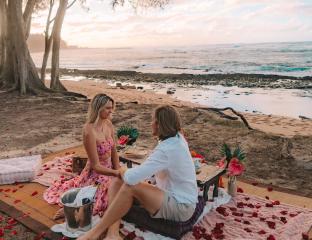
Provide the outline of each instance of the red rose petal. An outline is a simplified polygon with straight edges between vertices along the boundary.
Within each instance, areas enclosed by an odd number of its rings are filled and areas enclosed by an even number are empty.
[[[264,197],[268,200],[269,200],[269,197],[267,196]]]
[[[251,199],[248,197],[243,198],[247,201],[249,201]]]
[[[232,215],[235,216],[239,217],[243,217],[244,214],[243,213],[233,212],[232,211]]]
[[[273,207],[273,204],[269,203],[266,203],[265,206],[268,207]]]
[[[277,201],[273,201],[272,204],[275,205],[280,205],[280,201],[276,200]]]
[[[6,229],[10,230],[14,227],[11,225],[7,225],[3,227],[5,228],[3,229]]]
[[[9,225],[15,225],[17,223],[15,219],[13,218],[9,218],[7,222]]]
[[[238,187],[237,190],[237,192],[242,193],[244,192],[242,188]]]
[[[135,231],[131,232],[124,238],[128,240],[132,240],[136,238],[136,236]]]
[[[224,223],[216,223],[215,228],[216,228],[220,229],[224,227]]]
[[[298,215],[299,214],[290,213],[289,215],[290,217],[294,217]]]
[[[268,228],[275,229],[275,222],[269,221],[267,221],[267,225],[270,227]]]
[[[308,233],[302,233],[302,239],[305,240],[309,240],[309,236]]]
[[[241,222],[241,220],[240,219],[236,219],[235,217],[234,221]]]
[[[253,232],[248,228],[244,228],[245,231],[248,232]]]
[[[257,182],[253,182],[252,184],[253,186],[257,186],[259,184]]]
[[[245,220],[242,222],[247,225],[250,225],[251,223],[249,221]]]
[[[16,200],[15,199],[14,204],[16,204],[18,203],[22,201],[20,200]]]
[[[267,233],[263,230],[261,230],[257,233],[261,235],[265,234]]]
[[[204,233],[201,237],[205,239],[206,240],[212,240],[212,239],[211,235],[210,235],[206,233]]]
[[[285,210],[284,210],[280,212],[282,215],[287,215],[289,213]]]
[[[257,212],[253,212],[252,215],[252,217],[258,217],[258,213]]]
[[[287,222],[287,221],[286,217],[280,217],[280,219],[285,225]]]
[[[35,191],[30,195],[33,196],[34,196],[38,194],[38,193],[39,192]]]
[[[226,212],[226,208],[220,206],[216,208],[216,211],[220,214],[226,217],[227,216],[230,214]]]
[[[243,208],[244,207],[244,203],[242,202],[238,202],[237,205],[238,208]]]
[[[267,187],[267,190],[270,192],[274,191],[273,190],[273,188],[271,187]]]
[[[275,240],[275,237],[273,235],[269,235],[267,238],[267,240]]]
[[[250,203],[247,205],[249,208],[254,208],[254,205]]]

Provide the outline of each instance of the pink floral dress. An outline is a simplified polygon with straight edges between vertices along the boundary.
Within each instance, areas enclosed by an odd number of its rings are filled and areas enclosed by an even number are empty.
[[[86,186],[98,184],[99,185],[95,196],[95,202],[93,210],[93,215],[100,214],[98,215],[102,216],[108,205],[108,196],[107,192],[108,190],[109,184],[112,178],[111,176],[102,175],[97,173],[90,168],[90,162],[88,161],[85,167],[79,176],[77,176],[69,180],[65,181],[61,179],[55,182],[44,192],[43,197],[49,204],[59,204],[61,195],[68,190],[72,188],[84,187]],[[111,158],[103,159],[103,156],[111,150],[114,144],[114,140],[110,138],[108,141],[97,142],[97,151],[99,156],[100,164],[105,167],[112,168]]]

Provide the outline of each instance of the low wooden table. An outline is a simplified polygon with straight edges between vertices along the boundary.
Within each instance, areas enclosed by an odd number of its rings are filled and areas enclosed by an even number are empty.
[[[208,200],[208,192],[209,188],[213,185],[214,186],[213,191],[213,197],[218,197],[218,191],[219,181],[220,177],[227,171],[225,169],[221,169],[213,165],[203,164],[202,165],[200,169],[201,170],[197,175],[197,185],[202,188],[203,188],[203,196],[206,201]]]
[[[214,185],[213,193],[213,197],[218,197],[218,192],[219,178],[227,171],[214,166],[215,165],[202,164],[200,171],[196,176],[197,178],[197,183],[198,187],[203,188],[203,196],[206,201],[208,200],[208,191],[210,187],[210,186]],[[128,157],[124,154],[120,154],[119,157],[120,161],[126,163],[128,168],[132,168],[133,164],[138,165],[142,164],[145,160],[145,158],[135,159],[137,158],[130,158]]]

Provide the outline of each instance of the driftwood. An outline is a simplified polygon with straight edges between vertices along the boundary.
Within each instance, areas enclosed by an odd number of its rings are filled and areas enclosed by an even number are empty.
[[[241,114],[236,111],[232,108],[231,107],[221,108],[206,108],[200,107],[202,108],[196,108],[199,109],[204,110],[213,111],[219,114],[221,117],[226,118],[232,120],[236,120],[239,118],[231,116],[225,114],[223,111],[230,110],[236,115],[240,117],[244,124],[248,129],[253,130],[253,129],[249,124],[245,117]]]

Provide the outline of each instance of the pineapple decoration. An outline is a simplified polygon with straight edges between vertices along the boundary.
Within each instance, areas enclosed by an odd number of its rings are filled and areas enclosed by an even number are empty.
[[[132,145],[137,139],[139,135],[139,133],[137,129],[131,126],[122,125],[117,131],[118,143],[120,145]]]
[[[244,160],[246,156],[244,152],[240,146],[237,146],[233,152],[233,154],[231,148],[225,143],[224,143],[221,148],[220,151],[223,156],[224,156],[223,161],[225,160],[224,165],[226,161],[226,168],[227,168],[229,164],[232,159],[236,159],[240,161],[244,161]]]

